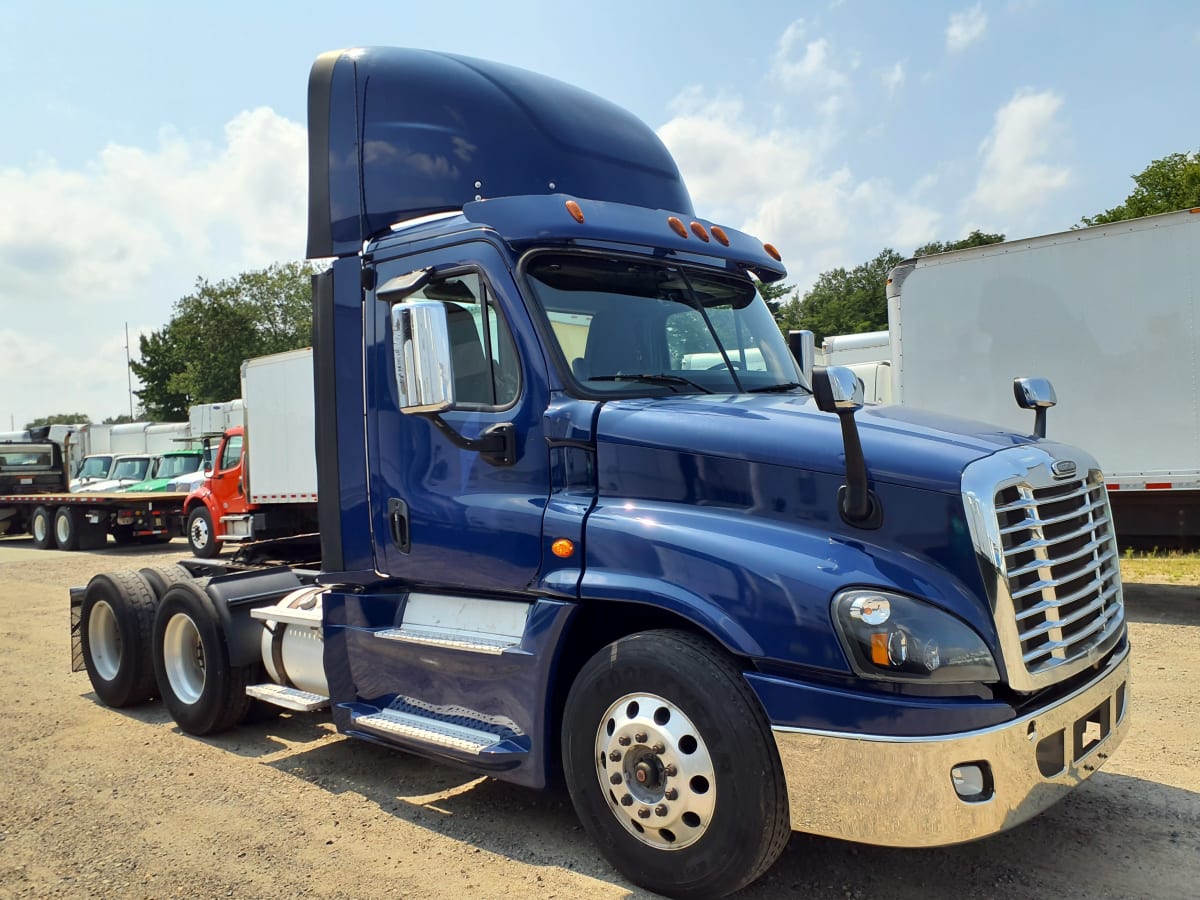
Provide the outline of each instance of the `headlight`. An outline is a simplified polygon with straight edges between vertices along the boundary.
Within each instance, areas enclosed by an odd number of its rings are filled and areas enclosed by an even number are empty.
[[[921,601],[894,593],[857,589],[843,592],[834,597],[832,608],[834,621],[853,668],[864,677],[901,681],[928,681],[944,683],[997,682],[999,675],[993,657],[980,636],[970,627],[950,614]]]

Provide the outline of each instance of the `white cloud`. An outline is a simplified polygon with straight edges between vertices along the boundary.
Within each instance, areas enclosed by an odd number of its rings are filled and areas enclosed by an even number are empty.
[[[1072,178],[1069,166],[1049,160],[1057,149],[1063,129],[1056,119],[1064,101],[1052,91],[1035,92],[1022,90],[996,112],[993,130],[981,144],[982,166],[975,189],[970,198],[972,208],[980,207],[993,213],[1012,215],[1030,213],[1048,200],[1051,193],[1067,186]]]
[[[0,195],[5,199],[5,214],[0,220],[0,384],[4,385],[0,421],[23,421],[49,413],[83,411],[96,418],[128,411],[124,358],[124,322],[129,322],[135,356],[137,328],[160,328],[170,317],[172,303],[190,290],[198,276],[215,279],[303,256],[306,197],[306,141],[303,126],[262,108],[241,113],[228,122],[220,146],[189,141],[167,128],[152,149],[110,144],[93,160],[78,169],[64,169],[52,160],[0,171]]]
[[[779,39],[772,62],[771,74],[788,89],[823,92],[842,91],[848,84],[847,76],[834,65],[831,44],[824,38],[805,41],[806,27],[804,20],[796,20],[788,26]],[[855,66],[854,57],[850,58],[851,67]]]
[[[882,74],[881,79],[885,90],[889,98],[894,97],[904,85],[906,76],[905,67],[903,62],[897,62],[893,67]]]
[[[983,37],[987,29],[988,19],[982,8],[982,3],[962,12],[952,14],[946,29],[946,47],[948,52],[955,53],[963,50]]]

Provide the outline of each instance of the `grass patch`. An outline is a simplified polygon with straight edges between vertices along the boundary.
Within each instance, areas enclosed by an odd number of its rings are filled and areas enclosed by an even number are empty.
[[[1139,551],[1126,548],[1122,555],[1121,562],[1122,580],[1126,582],[1179,584],[1186,585],[1200,585],[1200,553],[1171,550],[1157,550]]]

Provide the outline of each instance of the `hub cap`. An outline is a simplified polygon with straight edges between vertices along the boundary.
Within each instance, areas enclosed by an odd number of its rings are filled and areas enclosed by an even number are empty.
[[[711,822],[716,800],[715,772],[707,747],[692,722],[677,706],[659,696],[643,693],[626,695],[611,705],[599,723],[595,744],[598,779],[610,802],[610,809],[624,827],[640,841],[657,849],[674,850],[686,848],[701,838]]]
[[[178,699],[187,704],[193,704],[199,700],[204,687],[206,673],[203,646],[195,623],[186,614],[176,613],[169,621],[164,632],[163,645],[164,667],[172,689]]]

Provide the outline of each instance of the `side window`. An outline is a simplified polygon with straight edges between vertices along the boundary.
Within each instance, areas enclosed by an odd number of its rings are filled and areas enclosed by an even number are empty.
[[[506,407],[517,399],[520,386],[520,371],[515,344],[507,326],[488,293],[486,286],[477,274],[467,273],[432,282],[413,295],[413,299],[437,300],[445,305],[454,372],[456,405],[471,407]]]
[[[226,443],[220,462],[220,470],[224,471],[236,467],[240,461],[242,447],[243,437],[239,435],[234,435]]]

